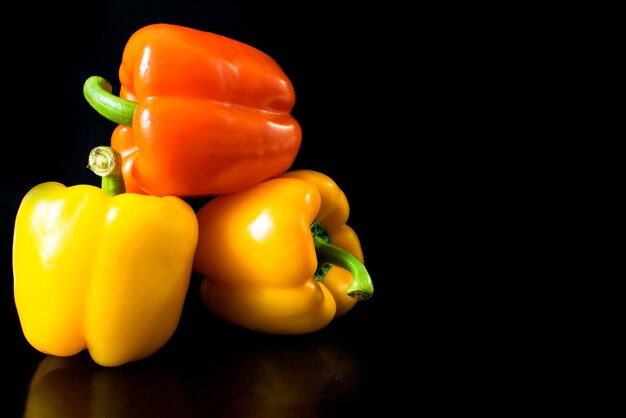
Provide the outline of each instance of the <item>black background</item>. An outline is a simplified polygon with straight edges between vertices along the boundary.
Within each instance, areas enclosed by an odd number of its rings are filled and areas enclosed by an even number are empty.
[[[3,34],[5,71],[3,90],[9,110],[4,112],[5,125],[3,162],[0,166],[1,276],[3,354],[12,365],[5,375],[6,416],[20,416],[28,397],[30,379],[45,355],[32,349],[22,335],[12,296],[11,244],[14,218],[22,197],[32,187],[44,181],[58,181],[66,185],[100,183],[86,167],[87,154],[95,146],[107,143],[114,126],[96,113],[83,98],[82,85],[91,74],[108,78],[118,92],[117,72],[126,41],[134,31],[147,24],[161,22],[179,24],[224,35],[252,45],[273,57],[290,77],[296,92],[295,116],[303,129],[302,147],[292,169],[307,168],[321,171],[332,177],[346,193],[352,207],[349,222],[359,236],[376,291],[375,296],[315,334],[287,338],[254,334],[216,321],[202,307],[197,294],[199,278],[194,275],[180,325],[172,340],[159,352],[138,364],[123,366],[111,381],[123,392],[127,405],[129,414],[164,416],[177,409],[181,416],[227,416],[236,399],[250,399],[250,385],[271,387],[272,378],[252,371],[269,359],[271,371],[298,393],[321,372],[322,389],[312,383],[310,398],[295,403],[298,409],[274,416],[381,416],[409,402],[414,408],[430,401],[424,391],[438,392],[442,379],[425,384],[419,377],[434,364],[418,347],[434,345],[425,335],[429,323],[439,312],[421,313],[422,295],[419,290],[428,253],[418,242],[432,222],[422,216],[429,183],[442,173],[422,171],[424,162],[438,157],[420,152],[439,101],[423,102],[425,92],[437,88],[424,72],[433,73],[433,59],[425,60],[433,34],[425,34],[418,25],[429,16],[412,15],[390,3],[345,7],[321,2],[167,1],[99,1],[82,2],[79,7],[61,4],[38,6],[34,14],[26,3],[18,6],[31,19],[16,31]],[[80,387],[97,373],[87,360],[64,380]],[[66,396],[84,399],[85,393],[70,387],[50,395],[52,404]],[[167,402],[169,379],[153,377],[175,375],[177,398]]]
[[[563,240],[577,233],[563,186],[579,199],[578,182],[571,185],[572,164],[589,158],[571,158],[566,145],[574,137],[592,137],[587,109],[598,98],[585,96],[585,80],[595,82],[581,62],[597,63],[597,51],[588,60],[584,53],[595,48],[585,9],[539,6],[453,4],[399,6],[396,1],[364,2],[289,1],[95,0],[78,4],[17,2],[3,14],[2,37],[3,150],[0,166],[0,308],[3,368],[0,415],[19,417],[29,399],[27,387],[44,356],[31,348],[22,335],[13,300],[11,257],[13,222],[21,199],[33,185],[52,180],[67,184],[100,184],[85,166],[89,150],[108,141],[114,125],[95,113],[81,95],[86,77],[99,74],[115,84],[123,47],[131,34],[144,25],[159,22],[181,24],[231,37],[268,52],[283,68],[296,89],[294,114],[304,130],[301,150],[292,168],[316,169],[330,175],[346,193],[352,207],[349,222],[359,236],[376,291],[373,297],[315,334],[287,337],[258,335],[212,319],[198,299],[199,278],[194,275],[179,327],[167,346],[144,361],[111,370],[94,367],[85,356],[76,356],[70,372],[62,376],[43,404],[60,409],[58,416],[91,416],[77,411],[106,392],[104,405],[119,411],[108,416],[166,416],[379,417],[461,412],[546,411],[545,400],[561,411],[565,404],[577,407],[586,397],[556,396],[555,389],[581,382],[570,348],[556,342],[570,309],[557,313],[562,292],[543,288],[571,261],[553,257]],[[104,406],[94,402],[92,416]],[[62,410],[76,404],[76,411]]]

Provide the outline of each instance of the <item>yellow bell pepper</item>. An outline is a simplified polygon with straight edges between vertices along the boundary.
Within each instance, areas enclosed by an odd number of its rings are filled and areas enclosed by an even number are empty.
[[[203,301],[210,311],[224,320],[255,331],[279,334],[298,334],[316,331],[327,325],[332,319],[349,311],[358,300],[368,299],[373,293],[372,281],[362,262],[363,255],[357,235],[346,223],[349,213],[349,206],[346,196],[333,180],[324,174],[310,170],[299,170],[286,173],[244,191],[215,197],[198,211],[199,234],[193,270],[204,275],[200,289]]]
[[[103,189],[89,185],[65,186],[56,182],[46,182],[33,187],[23,198],[16,215],[13,244],[14,297],[23,333],[30,344],[41,352],[58,356],[70,356],[87,349],[95,362],[104,366],[115,366],[144,358],[160,349],[172,336],[178,324],[189,283],[198,230],[195,213],[187,203],[178,197],[159,197],[127,193],[115,194],[124,188],[119,165],[121,157],[108,146],[92,152],[91,168],[103,177]]]

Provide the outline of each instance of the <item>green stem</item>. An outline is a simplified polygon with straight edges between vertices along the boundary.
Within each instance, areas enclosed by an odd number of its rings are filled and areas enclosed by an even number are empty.
[[[125,185],[121,168],[122,164],[122,156],[114,149],[107,146],[99,146],[92,149],[89,155],[88,162],[88,168],[102,178],[101,183],[101,188],[109,195],[114,196],[125,192]]]
[[[373,294],[373,284],[369,274],[363,263],[352,254],[335,245],[330,243],[330,236],[317,220],[311,226],[315,248],[318,260],[318,265],[322,265],[328,263],[336,265],[346,269],[352,274],[353,278],[352,282],[346,290],[346,294],[360,301],[369,299]]]
[[[91,76],[85,82],[83,88],[83,94],[89,104],[101,115],[111,121],[120,125],[131,126],[134,113],[137,106],[136,102],[130,101],[111,94],[112,90],[111,84],[105,79],[99,76]]]

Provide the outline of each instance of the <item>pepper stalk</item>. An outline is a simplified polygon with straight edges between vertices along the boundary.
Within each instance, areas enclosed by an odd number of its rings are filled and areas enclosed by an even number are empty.
[[[85,82],[83,88],[84,96],[89,104],[101,115],[112,122],[122,125],[128,126],[132,125],[133,116],[138,103],[118,97],[112,94],[112,86],[107,80],[99,76],[91,76]]]
[[[315,220],[310,227],[318,260],[318,269],[316,273],[316,279],[321,280],[325,274],[332,265],[337,265],[347,270],[352,274],[353,278],[352,282],[345,291],[347,295],[359,301],[367,300],[373,296],[373,283],[369,274],[363,263],[352,254],[331,243],[331,236],[319,221]]]
[[[102,178],[101,183],[101,188],[109,195],[114,196],[125,192],[125,184],[121,168],[122,164],[122,157],[116,150],[108,146],[99,146],[92,149],[88,158],[88,168]]]

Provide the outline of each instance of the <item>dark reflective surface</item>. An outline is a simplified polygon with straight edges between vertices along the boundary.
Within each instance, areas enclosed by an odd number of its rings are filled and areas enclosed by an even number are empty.
[[[397,54],[392,47],[399,39],[381,29],[405,12],[376,5],[341,8],[339,4],[306,3],[303,10],[298,2],[275,3],[232,0],[191,2],[94,0],[77,7],[50,3],[37,10],[36,17],[28,4],[17,4],[16,16],[33,16],[26,29],[34,41],[7,33],[5,48],[7,62],[4,89],[11,102],[6,121],[20,120],[17,134],[5,136],[12,149],[0,166],[0,299],[4,362],[1,417],[8,417],[144,417],[380,417],[404,415],[407,399],[414,408],[422,397],[423,385],[417,386],[420,374],[413,371],[429,360],[419,355],[408,340],[424,343],[420,310],[422,274],[418,271],[422,256],[418,247],[424,222],[417,213],[423,202],[420,179],[410,178],[406,188],[399,158],[421,134],[414,129],[417,110],[410,102],[411,119],[398,115],[403,107],[390,94],[405,91],[407,82],[418,82],[415,74],[403,79],[403,73],[416,68],[404,61],[408,53]],[[99,185],[99,180],[85,167],[90,149],[108,142],[115,125],[97,114],[82,97],[83,82],[92,75],[104,76],[117,88],[117,73],[126,40],[137,28],[156,21],[182,24],[236,38],[268,53],[282,66],[295,86],[296,102],[293,113],[303,128],[303,144],[293,167],[318,170],[331,176],[345,192],[351,207],[349,224],[359,236],[376,294],[315,334],[289,337],[254,334],[214,319],[203,307],[198,294],[199,278],[194,275],[179,327],[167,345],[146,360],[112,369],[98,367],[85,353],[69,358],[49,357],[32,349],[22,334],[13,299],[11,255],[13,221],[22,197],[34,186],[45,181]],[[398,309],[412,313],[399,315]]]
[[[321,342],[317,344],[295,345],[289,344],[270,347],[234,349],[228,352],[207,352],[206,356],[184,367],[165,364],[140,364],[115,368],[99,368],[85,355],[63,358],[48,356],[41,361],[30,383],[24,417],[175,417],[291,417],[348,416],[358,410],[360,375],[359,363],[347,351],[331,343]]]
[[[376,305],[357,305],[350,314],[337,319],[326,328],[316,333],[296,336],[280,336],[255,333],[226,324],[214,318],[204,309],[198,291],[200,276],[194,275],[179,327],[171,340],[158,352],[143,360],[117,367],[102,367],[93,362],[87,351],[71,357],[46,356],[21,341],[21,350],[16,356],[20,381],[14,381],[16,415],[30,418],[69,417],[353,417],[379,416],[373,412],[381,407],[384,392],[399,383],[388,379],[391,374],[389,352],[395,348],[381,343],[380,337],[385,335],[382,319],[375,318]]]

